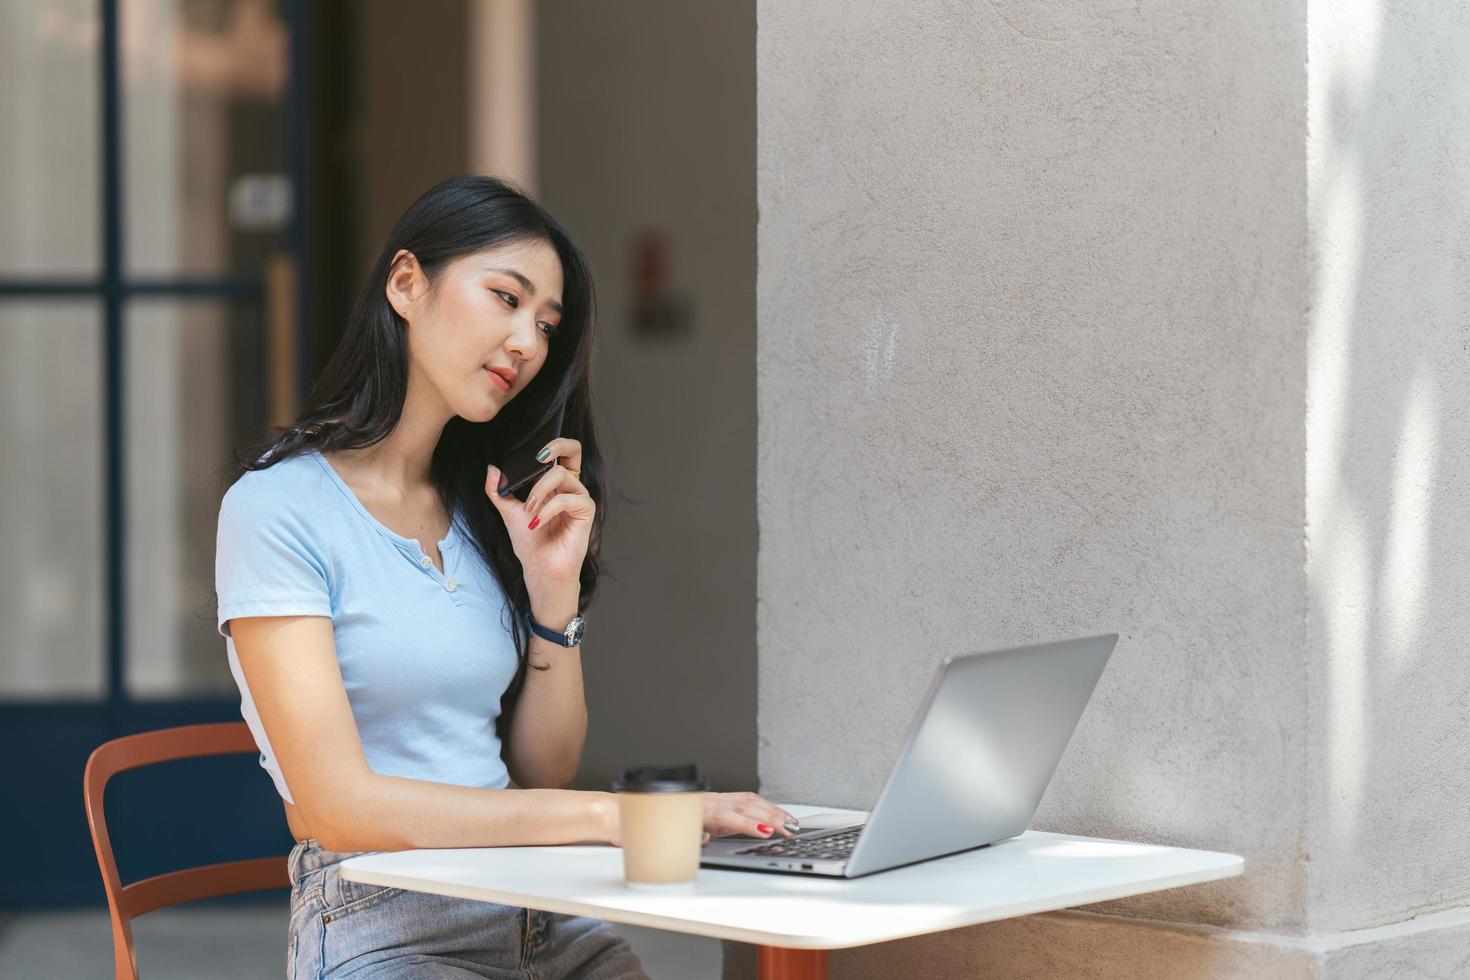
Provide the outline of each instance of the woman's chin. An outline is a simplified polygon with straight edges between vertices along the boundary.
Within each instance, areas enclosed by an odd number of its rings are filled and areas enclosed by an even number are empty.
[[[502,406],[498,400],[489,402],[472,402],[464,405],[462,410],[455,414],[469,422],[476,423],[488,422],[497,415]]]

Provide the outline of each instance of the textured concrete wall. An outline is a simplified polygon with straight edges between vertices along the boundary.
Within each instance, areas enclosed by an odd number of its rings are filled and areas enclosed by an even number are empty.
[[[591,729],[577,785],[604,789],[620,767],[663,761],[698,761],[717,790],[755,789],[755,361],[754,7],[741,4],[676,4],[648,1],[596,4],[548,0],[537,5],[540,196],[584,244],[597,278],[601,330],[593,380],[613,484],[603,552],[609,577],[591,611],[584,667]],[[693,300],[693,331],[668,342],[641,340],[630,329],[633,235],[651,226],[669,235],[671,285]]]
[[[871,805],[933,666],[945,653],[1115,629],[1123,638],[1035,821],[1039,828],[1225,849],[1247,855],[1247,875],[1229,882],[1141,897],[1111,907],[1160,918],[1290,930],[1303,924],[1306,721],[1302,515],[1305,343],[1305,16],[1301,4],[963,3],[921,0],[903,6],[765,0],[758,5],[760,789],[775,798],[860,807]],[[960,933],[946,940],[971,951],[979,941]]]
[[[838,976],[1287,977],[1459,976],[1470,972],[1470,851],[1462,830],[1470,802],[1470,670],[1464,666],[1470,515],[1470,136],[1470,14],[1463,5],[1350,3],[1165,4],[913,3],[895,9],[764,0],[758,5],[760,773],[767,796],[850,806],[870,805],[931,667],[944,652],[1114,628],[1123,639],[1036,820],[1037,827],[1235,850],[1248,859],[1244,878],[1096,907],[1098,914],[1039,917],[834,955]]]
[[[1427,0],[1397,4],[1313,0],[1310,7],[1310,112],[1308,138],[1312,292],[1308,398],[1307,535],[1311,606],[1313,792],[1309,835],[1311,924],[1317,931],[1357,929],[1470,902],[1470,839],[1464,832],[1470,805],[1470,670],[1464,640],[1470,630],[1470,459],[1470,199],[1470,7]]]

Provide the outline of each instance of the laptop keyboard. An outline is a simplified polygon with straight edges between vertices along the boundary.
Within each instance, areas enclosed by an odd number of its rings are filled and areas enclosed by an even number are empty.
[[[845,859],[849,857],[863,828],[859,826],[827,836],[806,838],[783,839],[735,852],[741,854],[828,859]]]

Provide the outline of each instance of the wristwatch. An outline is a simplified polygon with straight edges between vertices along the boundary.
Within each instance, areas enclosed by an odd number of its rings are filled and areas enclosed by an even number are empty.
[[[525,620],[530,630],[538,636],[548,641],[568,648],[578,646],[583,636],[585,629],[585,621],[581,615],[574,616],[564,629],[559,631],[543,626],[535,621],[528,608],[525,614]]]

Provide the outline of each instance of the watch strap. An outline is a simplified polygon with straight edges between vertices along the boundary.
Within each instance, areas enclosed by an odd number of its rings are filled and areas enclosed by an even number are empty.
[[[573,647],[580,641],[580,634],[575,642],[569,638],[568,633],[581,617],[575,615],[564,631],[558,631],[539,624],[534,619],[529,609],[527,609],[524,618],[530,630],[536,635],[548,641],[564,647]]]

